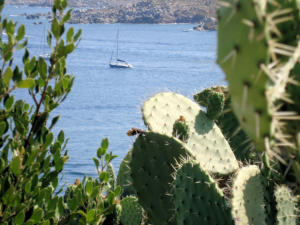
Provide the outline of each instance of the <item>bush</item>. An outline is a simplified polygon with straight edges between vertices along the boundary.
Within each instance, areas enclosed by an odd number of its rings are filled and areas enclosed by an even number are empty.
[[[65,33],[65,23],[70,19],[71,11],[63,13],[67,6],[66,0],[55,0],[52,11],[53,19],[51,29],[48,33],[47,40],[52,53],[49,61],[31,55],[26,47],[27,43],[25,36],[25,27],[5,18],[1,18],[1,29],[7,33],[7,38],[3,38],[1,30],[0,47],[1,54],[0,87],[0,99],[1,103],[0,114],[0,140],[1,144],[0,157],[0,224],[57,224],[63,214],[64,205],[63,198],[58,195],[63,189],[58,189],[58,176],[68,158],[66,148],[66,141],[63,130],[56,137],[52,131],[60,116],[56,116],[50,121],[50,113],[65,100],[73,85],[74,77],[66,72],[66,58],[75,48],[80,39],[81,31],[74,34],[74,29],[70,28]],[[33,101],[32,105],[22,99],[17,100],[14,95],[16,89],[27,89],[30,97]],[[23,65],[15,65],[14,52],[24,50]],[[4,6],[3,0],[0,3],[1,12]]]

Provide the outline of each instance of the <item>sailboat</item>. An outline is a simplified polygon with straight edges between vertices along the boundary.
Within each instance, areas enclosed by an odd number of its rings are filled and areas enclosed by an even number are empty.
[[[110,60],[109,65],[111,68],[133,68],[133,66],[124,60],[119,59],[118,56],[118,48],[119,32],[119,28],[117,31],[117,51],[116,58],[117,59],[113,60],[113,52],[112,52]]]
[[[41,47],[42,45],[42,54],[38,56],[46,60],[49,60],[51,56],[50,54],[45,52],[45,47],[46,39],[45,35],[46,35],[45,33],[46,29],[44,25],[44,29],[42,41]]]

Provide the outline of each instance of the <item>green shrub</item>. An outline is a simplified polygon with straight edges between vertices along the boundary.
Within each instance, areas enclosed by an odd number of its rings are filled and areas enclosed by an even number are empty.
[[[65,100],[73,85],[74,77],[66,72],[66,58],[75,48],[80,39],[81,33],[80,29],[75,35],[73,27],[65,31],[65,23],[70,19],[71,11],[63,13],[67,6],[66,0],[55,0],[52,11],[53,18],[51,29],[48,33],[47,39],[51,54],[49,62],[40,57],[31,56],[26,46],[28,42],[25,38],[25,27],[1,16],[0,31],[0,55],[1,59],[0,82],[0,146],[0,224],[57,224],[64,212],[64,205],[63,198],[58,195],[63,189],[58,189],[58,177],[68,159],[66,148],[66,141],[63,130],[56,136],[52,131],[60,116],[50,116],[51,112]],[[16,99],[15,94],[16,89],[26,89],[34,104],[30,104],[23,99]],[[24,51],[23,65],[16,65],[14,53],[19,50]],[[1,37],[4,30],[7,34],[7,38]],[[1,12],[4,6],[3,0],[0,3]]]

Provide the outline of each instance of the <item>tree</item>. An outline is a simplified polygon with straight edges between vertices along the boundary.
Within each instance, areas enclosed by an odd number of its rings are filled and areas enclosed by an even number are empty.
[[[52,10],[53,18],[51,28],[48,32],[47,41],[52,53],[49,62],[31,55],[26,47],[27,43],[25,36],[25,27],[1,16],[0,32],[0,55],[1,59],[0,82],[0,174],[0,224],[57,224],[64,211],[63,197],[57,195],[62,189],[58,190],[58,176],[68,158],[66,148],[66,142],[63,130],[56,136],[51,132],[60,117],[56,116],[50,121],[50,113],[65,100],[73,85],[74,77],[66,72],[66,58],[73,51],[80,40],[81,30],[75,33],[73,28],[65,29],[65,23],[71,18],[71,9],[64,13],[67,6],[67,0],[55,0]],[[18,100],[13,96],[16,89],[27,89],[29,95],[33,101],[32,105],[22,99]],[[15,65],[14,52],[24,50],[23,65]],[[4,6],[4,0],[0,0],[0,7],[1,13]],[[2,35],[4,30],[7,34],[7,38]]]

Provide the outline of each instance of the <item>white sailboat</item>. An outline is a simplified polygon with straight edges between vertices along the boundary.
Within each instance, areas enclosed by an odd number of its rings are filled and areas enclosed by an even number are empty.
[[[46,60],[49,60],[51,56],[50,54],[45,52],[46,35],[46,29],[44,25],[44,29],[43,36],[41,46],[42,54],[41,54],[38,56]]]
[[[119,46],[118,48],[119,34],[119,28],[117,31],[117,49],[116,58],[117,59],[113,60],[113,52],[112,52],[110,60],[109,65],[111,68],[133,68],[133,66],[124,60],[118,58],[118,50]]]

